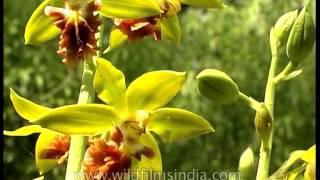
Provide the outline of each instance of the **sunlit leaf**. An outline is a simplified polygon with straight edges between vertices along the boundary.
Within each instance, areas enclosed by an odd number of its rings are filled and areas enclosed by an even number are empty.
[[[41,154],[45,149],[47,146],[59,133],[53,131],[45,130],[39,136],[36,145],[35,150],[35,154],[36,166],[39,171],[41,175],[47,172],[56,166],[58,162],[58,159],[45,159],[41,158]]]
[[[102,0],[102,6],[101,11],[102,15],[111,18],[132,19],[136,19],[158,15],[162,13],[162,11],[158,3],[154,0]]]
[[[119,47],[126,41],[128,37],[124,34],[121,32],[122,31],[116,28],[113,28],[110,34],[109,42],[109,46],[108,47],[104,52],[105,53],[107,53]]]
[[[24,37],[25,37],[25,44],[32,44],[36,45],[49,40],[57,36],[60,32],[60,31],[56,26],[52,24],[53,20],[49,17],[45,15],[44,11],[45,7],[49,5],[59,7],[63,7],[63,0],[44,0],[37,8],[33,13],[30,18],[26,26]]]
[[[161,34],[163,38],[163,39],[167,39],[173,41],[177,46],[180,42],[180,28],[179,19],[176,13],[175,15],[170,17],[166,17],[161,20]]]
[[[181,0],[179,1],[183,4],[186,4],[191,5],[196,7],[211,8],[222,8],[226,7],[221,0]]]
[[[26,136],[36,133],[40,133],[42,130],[41,126],[37,125],[31,125],[23,127],[22,127],[16,130],[12,131],[8,131],[4,130],[4,135],[11,136]]]
[[[137,110],[143,110],[150,111],[157,108],[161,107],[167,104],[177,93],[180,89],[182,85],[185,78],[185,72],[178,72],[166,70],[161,71],[155,71],[144,74],[132,82],[129,86],[126,94],[128,106],[131,113]]]
[[[212,132],[214,132],[214,130],[208,121],[201,117],[191,112],[182,109],[174,108],[161,108],[151,113],[150,117],[150,121],[147,127],[149,130],[153,131],[159,135],[165,140],[170,141],[174,141],[181,140],[193,137]]]
[[[111,128],[113,124],[119,122],[119,118],[113,108],[110,106],[99,104],[76,104],[74,105],[70,105],[59,107],[54,109],[42,116],[37,120],[33,122],[40,125],[44,128],[70,135],[90,135],[95,134],[100,132],[104,132]]]
[[[102,58],[98,58],[97,61],[97,69],[95,74],[94,83],[94,87],[98,94],[99,98],[105,102],[106,103],[111,105],[116,108],[115,109],[120,111],[124,110],[125,106],[125,93],[126,91],[125,78],[122,72],[112,65],[109,61]]]
[[[306,151],[302,156],[301,159],[308,163],[314,163],[315,161],[316,150],[316,146],[314,145]]]
[[[42,115],[47,112],[51,109],[34,103],[24,98],[19,96],[18,94],[13,91],[15,90],[10,89],[10,97],[14,107],[16,111],[20,116],[29,121],[32,122],[36,120]]]

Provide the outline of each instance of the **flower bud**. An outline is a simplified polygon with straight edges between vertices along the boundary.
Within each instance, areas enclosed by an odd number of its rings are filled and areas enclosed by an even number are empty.
[[[239,91],[238,87],[230,77],[226,74],[224,72],[213,69],[206,69],[199,73],[196,78],[198,84],[198,88],[201,94],[207,98],[218,104],[222,104],[224,105],[233,103],[238,100],[239,96]]]
[[[254,154],[251,148],[249,146],[242,154],[239,161],[239,168],[241,179],[253,179],[255,174],[255,161]]]
[[[313,48],[315,41],[315,27],[313,21],[313,20],[310,14],[307,10],[307,7],[304,7],[296,19],[291,30],[288,40],[287,44],[286,49],[287,54],[293,64],[298,64],[310,53]]]
[[[298,14],[298,10],[294,10],[296,11],[291,11],[284,14],[279,18],[273,28],[273,34],[281,44],[285,44],[287,41],[291,30],[296,18]]]
[[[263,102],[260,106],[257,110],[257,111],[254,122],[256,130],[262,140],[265,141],[269,139],[267,139],[269,136],[270,132],[272,123],[272,119],[271,115],[269,111]]]

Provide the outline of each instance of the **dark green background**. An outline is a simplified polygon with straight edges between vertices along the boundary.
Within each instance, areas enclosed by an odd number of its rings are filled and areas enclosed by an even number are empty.
[[[270,62],[269,31],[279,16],[285,12],[303,7],[303,0],[230,0],[225,2],[229,8],[222,10],[206,10],[197,8],[183,7],[183,11],[179,14],[181,23],[182,37],[181,47],[176,48],[166,42],[156,42],[150,38],[144,39],[142,42],[126,45],[103,57],[113,62],[115,66],[122,70],[126,76],[127,84],[143,73],[151,70],[168,69],[187,72],[187,78],[181,91],[168,106],[181,107],[199,114],[208,119],[215,129],[215,133],[176,143],[159,143],[162,154],[164,170],[178,170],[189,171],[193,168],[209,172],[231,170],[236,170],[239,158],[242,152],[250,145],[258,156],[259,143],[253,124],[254,112],[240,103],[224,106],[215,105],[199,95],[196,85],[195,77],[197,73],[206,68],[215,68],[223,71],[231,76],[243,92],[259,100],[263,99],[268,70]],[[13,88],[22,96],[46,106],[53,107],[69,104],[76,103],[80,84],[81,69],[73,70],[67,68],[56,53],[58,40],[56,39],[37,47],[25,46],[23,37],[25,25],[32,12],[41,1],[37,0],[28,0],[20,1],[4,0],[4,129],[12,130],[27,124],[24,120],[15,113],[9,98],[9,87]],[[274,172],[293,150],[306,149],[315,143],[315,51],[303,62],[303,72],[298,78],[281,84],[277,90],[275,106],[275,132],[271,163],[271,172]],[[31,179],[38,176],[34,163],[34,147],[37,136],[33,135],[26,137],[4,137],[4,180]],[[64,167],[55,169],[50,175],[51,179],[62,179]],[[110,20],[105,20],[105,33],[109,33],[111,25]],[[105,49],[108,42],[108,34],[102,41]],[[285,66],[287,59],[281,59],[281,67]],[[314,18],[314,9],[312,13]]]

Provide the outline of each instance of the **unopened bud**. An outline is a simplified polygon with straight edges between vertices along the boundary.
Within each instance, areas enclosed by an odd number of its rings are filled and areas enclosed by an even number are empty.
[[[255,172],[255,161],[254,154],[251,148],[249,146],[242,154],[239,161],[239,168],[241,179],[247,180],[252,179],[254,178]]]
[[[298,64],[312,51],[315,41],[315,27],[313,21],[313,20],[310,14],[307,10],[307,7],[304,7],[296,19],[291,30],[288,40],[286,50],[288,56],[293,64]]]
[[[271,129],[272,123],[272,119],[271,115],[269,111],[263,102],[257,110],[254,122],[256,130],[262,140],[264,141],[268,140]]]
[[[287,41],[291,30],[296,18],[298,14],[298,10],[294,10],[296,11],[291,11],[284,14],[279,18],[273,28],[273,34],[281,43],[282,44],[286,44]]]
[[[224,105],[233,103],[238,100],[239,96],[239,91],[238,86],[234,82],[228,75],[221,71],[213,69],[206,69],[199,73],[196,78],[198,84],[198,88],[201,94],[212,101],[218,104],[222,104]]]

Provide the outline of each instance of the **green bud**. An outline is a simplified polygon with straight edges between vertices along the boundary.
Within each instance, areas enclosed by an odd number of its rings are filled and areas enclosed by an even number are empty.
[[[256,173],[255,166],[255,159],[254,154],[251,148],[249,146],[242,154],[239,161],[239,166],[238,168],[240,172],[241,179],[249,180],[250,179],[254,179],[255,171]]]
[[[272,119],[271,115],[269,111],[263,102],[260,106],[257,110],[254,122],[256,130],[260,137],[263,141],[267,141],[268,140],[271,129],[272,123]]]
[[[218,70],[212,69],[206,69],[199,73],[196,78],[198,84],[198,88],[201,94],[210,100],[218,104],[224,104],[222,105],[230,104],[238,100],[239,96],[239,90],[237,86],[229,76],[223,72]]]
[[[279,40],[281,44],[286,44],[287,41],[291,30],[295,21],[296,18],[298,14],[298,10],[294,10],[296,11],[291,11],[284,14],[278,19],[274,27],[273,28],[273,35]]]
[[[286,49],[287,54],[293,64],[298,64],[310,53],[313,48],[315,41],[315,28],[312,17],[311,16],[306,7],[304,7],[296,19],[289,36]]]

